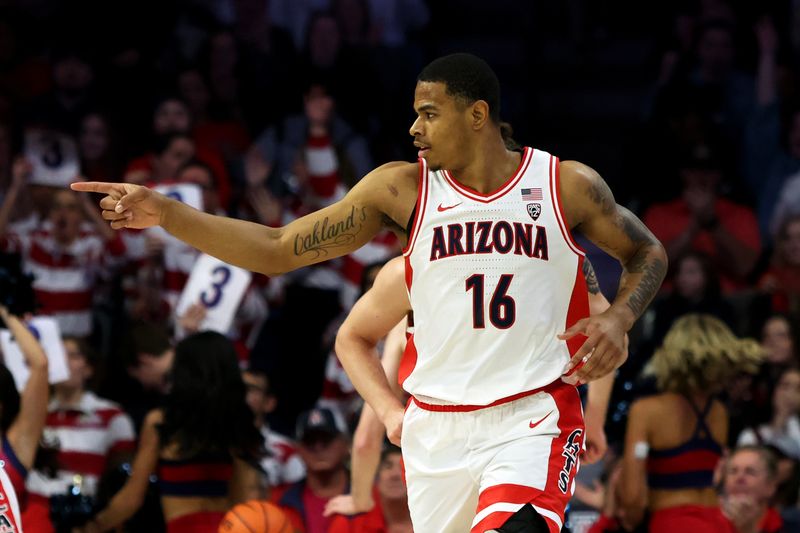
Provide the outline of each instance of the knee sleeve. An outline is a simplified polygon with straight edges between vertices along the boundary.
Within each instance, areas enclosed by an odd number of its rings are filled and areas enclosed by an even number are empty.
[[[535,511],[532,505],[528,503],[508,519],[501,527],[497,529],[497,533],[549,533],[549,528],[544,518]]]

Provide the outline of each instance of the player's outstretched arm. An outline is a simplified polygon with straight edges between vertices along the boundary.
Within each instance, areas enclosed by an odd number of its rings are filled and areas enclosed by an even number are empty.
[[[111,222],[111,228],[144,228],[159,225],[178,238],[198,249],[229,263],[257,272],[274,275],[343,255],[356,250],[373,237],[388,219],[404,228],[416,199],[417,164],[408,163],[389,163],[370,172],[339,202],[301,218],[281,228],[272,228],[249,222],[204,213],[142,186],[124,183],[78,182],[71,185],[73,190],[106,194],[100,202],[103,218]]]
[[[618,292],[610,308],[602,314],[583,319],[570,327],[560,338],[566,339],[578,334],[585,334],[588,338],[569,363],[573,367],[585,360],[585,364],[575,373],[581,381],[590,381],[606,374],[623,358],[625,334],[644,311],[659,289],[667,270],[667,257],[664,247],[637,217],[627,209],[617,204],[611,191],[601,177],[589,167],[577,162],[560,163],[560,192],[568,223],[608,253],[619,260],[624,268]]]
[[[357,302],[340,328],[336,340],[336,353],[355,388],[376,413],[387,429],[391,441],[399,445],[399,441],[404,407],[389,382],[378,358],[376,346],[407,313],[411,309],[404,284],[394,282],[401,277],[404,267],[402,258],[394,258],[380,271],[372,288]]]

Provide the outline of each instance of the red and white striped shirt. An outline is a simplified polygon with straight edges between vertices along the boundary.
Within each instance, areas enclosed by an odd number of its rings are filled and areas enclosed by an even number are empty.
[[[106,467],[107,458],[111,453],[126,451],[132,452],[135,448],[135,434],[131,418],[116,404],[87,391],[82,396],[77,406],[61,406],[57,400],[53,400],[49,405],[44,437],[47,441],[56,443],[59,448],[58,457],[59,472],[55,479],[49,478],[40,472],[34,471],[28,476],[27,487],[30,493],[47,497],[57,494],[64,494],[72,483],[74,474],[80,474],[83,478],[82,492],[91,496],[96,494],[97,484]]]
[[[34,276],[33,287],[38,301],[41,306],[40,314],[52,316],[56,319],[63,334],[85,336],[91,332],[91,309],[93,301],[93,292],[98,278],[106,274],[109,268],[122,260],[126,247],[118,234],[110,241],[105,241],[88,223],[82,226],[78,236],[73,242],[65,246],[56,241],[52,234],[50,221],[45,221],[34,227],[17,227],[0,240],[0,246],[7,251],[19,252],[23,259],[23,269]]]

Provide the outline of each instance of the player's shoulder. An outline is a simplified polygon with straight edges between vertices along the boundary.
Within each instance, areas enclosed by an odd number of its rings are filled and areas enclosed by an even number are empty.
[[[418,162],[392,161],[379,166],[369,173],[370,178],[374,181],[392,183],[396,185],[411,184],[414,188],[417,182],[420,170],[420,166]]]
[[[584,190],[592,187],[603,181],[599,173],[589,166],[578,161],[570,160],[559,162],[559,177],[562,191],[575,190]]]

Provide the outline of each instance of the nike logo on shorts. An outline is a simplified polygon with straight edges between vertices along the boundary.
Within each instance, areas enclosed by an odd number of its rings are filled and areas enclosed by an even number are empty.
[[[546,415],[536,422],[534,423],[532,420],[529,424],[530,429],[531,428],[535,428],[537,426],[542,422],[551,414],[552,414],[552,411],[546,414]]]
[[[458,203],[450,206],[444,206],[440,203],[437,209],[440,213],[441,212],[454,208],[460,205],[461,205],[462,201]]]

